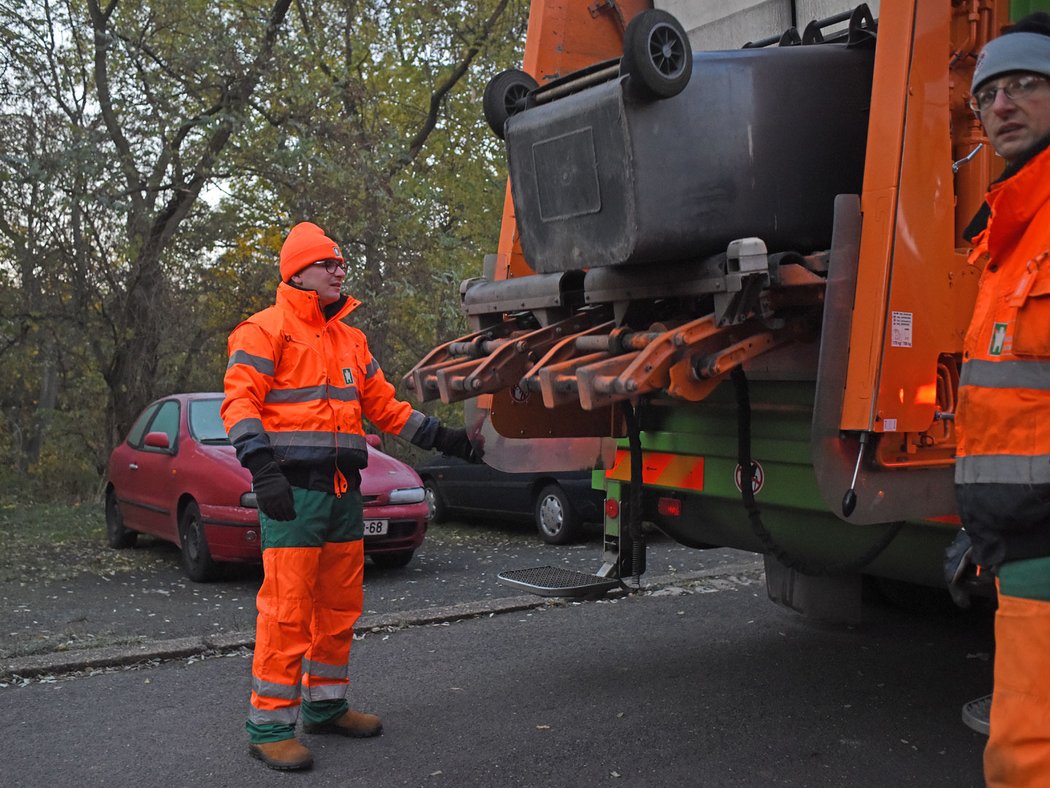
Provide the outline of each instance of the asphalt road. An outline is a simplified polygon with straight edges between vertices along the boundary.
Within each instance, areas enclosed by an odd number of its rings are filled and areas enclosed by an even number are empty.
[[[310,777],[273,773],[247,757],[243,724],[249,685],[250,651],[235,642],[251,635],[259,568],[242,566],[218,584],[196,585],[182,578],[176,549],[150,539],[130,556],[131,572],[84,573],[58,582],[0,584],[0,654],[3,666],[53,658],[74,666],[110,649],[129,655],[189,636],[233,637],[228,648],[174,658],[147,658],[138,664],[0,678],[1,786],[267,786],[298,780],[311,785],[430,786],[900,786],[979,786],[982,738],[961,725],[960,706],[990,689],[992,638],[990,611],[917,613],[871,604],[859,628],[820,628],[767,602],[759,558],[732,550],[693,551],[656,537],[649,548],[648,591],[621,599],[521,608],[494,576],[502,569],[549,564],[590,572],[599,565],[600,535],[573,547],[544,546],[527,525],[436,525],[413,563],[403,571],[366,567],[366,614],[351,656],[352,704],[382,714],[387,732],[379,740],[349,741],[305,736],[318,761]]]
[[[382,714],[387,731],[374,741],[305,736],[318,764],[309,776],[273,773],[247,757],[243,723],[249,684],[248,652],[63,678],[0,689],[1,783],[6,786],[267,786],[271,785],[468,786],[808,786],[979,787],[982,738],[960,724],[960,705],[990,687],[991,618],[987,612],[935,616],[907,614],[884,607],[870,608],[866,625],[850,629],[815,627],[767,602],[760,572],[735,572],[710,578],[613,601],[558,605],[443,624],[364,632],[351,653],[352,704]]]

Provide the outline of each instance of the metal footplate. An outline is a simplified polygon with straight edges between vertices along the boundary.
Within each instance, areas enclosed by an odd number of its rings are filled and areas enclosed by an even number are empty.
[[[498,574],[498,580],[505,585],[520,589],[543,597],[564,597],[583,598],[600,596],[620,586],[620,580],[616,578],[603,577],[551,566],[543,566],[533,568],[514,570],[507,570]]]
[[[989,724],[992,694],[965,703],[962,710],[962,721],[970,728],[976,732],[988,736],[990,728]]]

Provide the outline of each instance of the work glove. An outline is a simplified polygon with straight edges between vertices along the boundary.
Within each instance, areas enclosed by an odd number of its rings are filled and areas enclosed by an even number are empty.
[[[445,455],[465,460],[469,462],[478,462],[477,457],[465,429],[450,429],[440,425],[437,429],[433,447]]]
[[[969,536],[965,530],[960,530],[953,541],[945,551],[944,568],[944,576],[950,595],[957,606],[966,609],[970,607],[971,597],[970,591],[965,582],[973,573],[976,567],[973,561],[973,547]]]
[[[269,518],[278,521],[289,521],[295,519],[296,514],[291,486],[275,461],[270,461],[253,473],[253,488],[256,495],[259,510]]]

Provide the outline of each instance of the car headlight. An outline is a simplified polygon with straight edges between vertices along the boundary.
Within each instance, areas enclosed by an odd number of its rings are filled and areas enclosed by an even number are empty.
[[[240,506],[247,508],[258,508],[257,497],[255,492],[245,492],[240,498]]]
[[[409,504],[421,502],[425,500],[425,493],[423,487],[413,487],[411,488],[401,488],[393,490],[390,494],[389,499],[390,504]]]

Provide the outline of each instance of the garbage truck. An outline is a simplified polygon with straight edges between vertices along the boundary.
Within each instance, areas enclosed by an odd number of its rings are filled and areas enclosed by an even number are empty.
[[[435,347],[406,375],[405,384],[418,401],[463,402],[467,431],[483,461],[505,470],[589,470],[606,495],[602,555],[594,575],[545,566],[506,570],[502,581],[547,596],[591,596],[638,580],[645,569],[645,532],[651,527],[692,548],[732,547],[764,555],[768,596],[779,604],[825,619],[855,620],[865,577],[943,588],[943,552],[959,531],[953,488],[954,416],[962,347],[980,272],[968,263],[964,229],[981,205],[985,188],[1002,169],[967,102],[976,53],[1031,4],[1004,0],[893,0],[836,8],[836,0],[718,3],[695,0],[532,0],[522,68],[508,68],[489,81],[482,109],[491,130],[505,143],[509,178],[498,248],[459,290],[471,332]]]

